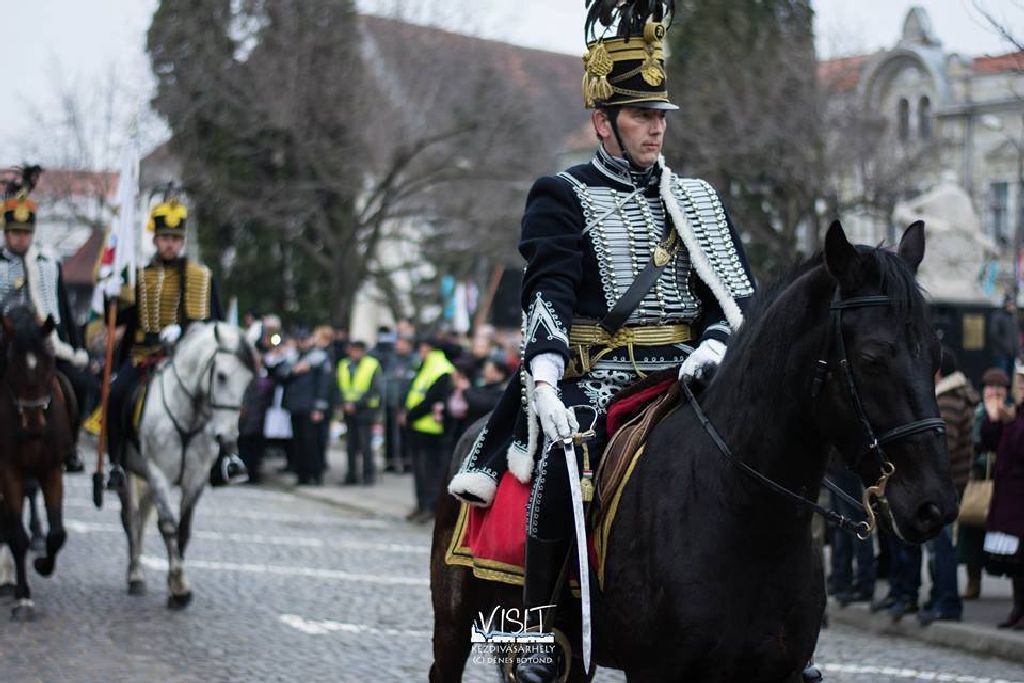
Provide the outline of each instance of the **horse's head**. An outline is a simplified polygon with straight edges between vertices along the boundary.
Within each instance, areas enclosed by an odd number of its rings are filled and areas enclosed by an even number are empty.
[[[213,323],[207,328],[216,346],[216,351],[209,362],[208,375],[208,394],[206,398],[212,415],[206,428],[221,445],[233,445],[237,442],[239,413],[245,392],[256,371],[255,355],[251,346],[238,328],[221,323]]]
[[[52,400],[52,392],[56,370],[54,354],[49,338],[56,325],[50,316],[40,325],[32,308],[20,306],[14,308],[2,317],[3,341],[2,346],[4,369],[3,381],[6,392],[15,410],[22,434],[34,437],[41,437],[46,427],[47,411]]]
[[[856,469],[866,486],[882,485],[878,494],[879,510],[887,514],[897,533],[909,542],[920,542],[935,535],[956,517],[957,501],[950,475],[949,456],[934,393],[934,376],[939,361],[939,344],[927,314],[926,304],[914,279],[925,252],[924,225],[920,220],[905,230],[896,253],[879,248],[851,246],[838,220],[827,232],[824,254],[825,267],[837,285],[831,308],[826,356],[828,371],[818,405],[824,433],[833,441],[848,465]],[[886,480],[882,472],[891,468],[893,474]]]

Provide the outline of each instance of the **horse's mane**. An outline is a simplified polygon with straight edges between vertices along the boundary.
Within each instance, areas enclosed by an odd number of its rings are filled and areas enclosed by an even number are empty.
[[[923,295],[914,273],[899,255],[886,248],[859,245],[855,248],[863,256],[868,256],[861,264],[863,281],[870,287],[891,297],[893,310],[898,319],[907,325],[911,340],[918,342],[933,333]],[[744,311],[744,324],[729,342],[730,352],[725,358],[738,357],[746,351],[751,339],[756,337],[766,313],[793,284],[819,267],[824,268],[824,256],[821,251],[803,261],[796,263],[770,284],[758,290]],[[834,292],[835,280],[823,274],[822,278],[813,280],[814,285],[822,288],[822,294]]]

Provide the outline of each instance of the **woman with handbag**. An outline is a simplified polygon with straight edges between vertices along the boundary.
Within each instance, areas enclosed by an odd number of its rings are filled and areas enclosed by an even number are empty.
[[[1014,405],[1009,406],[986,394],[985,401],[986,415],[981,428],[981,442],[984,449],[995,450],[997,455],[994,470],[994,490],[987,520],[984,546],[986,570],[991,574],[1006,576],[1012,579],[1013,593],[1013,607],[1009,616],[998,627],[1024,631],[1024,524],[1024,405],[1024,366],[1016,365],[1012,389]]]
[[[975,457],[970,472],[969,481],[962,485],[953,478],[960,491],[961,506],[957,532],[957,562],[966,566],[967,582],[962,598],[967,601],[980,598],[984,556],[983,549],[986,522],[992,495],[992,470],[995,460],[995,452],[982,447],[980,430],[986,415],[986,401],[1005,403],[1009,393],[1010,377],[1001,368],[990,368],[982,375],[982,387],[983,401],[977,405],[971,435]]]

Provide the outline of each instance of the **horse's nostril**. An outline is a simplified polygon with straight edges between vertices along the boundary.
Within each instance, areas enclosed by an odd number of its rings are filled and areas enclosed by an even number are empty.
[[[942,514],[941,510],[937,504],[933,502],[928,502],[921,505],[918,511],[918,517],[921,522],[929,526],[938,525],[942,523]]]

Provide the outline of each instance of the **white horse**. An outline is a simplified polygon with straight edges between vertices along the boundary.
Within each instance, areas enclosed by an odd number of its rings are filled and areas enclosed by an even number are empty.
[[[243,395],[254,375],[254,355],[251,347],[239,329],[224,323],[193,323],[156,371],[150,383],[140,419],[138,447],[129,439],[126,456],[127,482],[120,492],[123,525],[128,538],[129,562],[127,574],[128,592],[134,595],[145,594],[146,587],[140,559],[145,525],[154,506],[157,510],[158,528],[165,542],[168,556],[168,607],[180,610],[191,602],[191,591],[184,572],[183,556],[189,539],[193,513],[221,446],[233,447],[238,438],[238,421]],[[171,488],[176,485],[181,489],[180,511],[176,514],[171,503]]]

